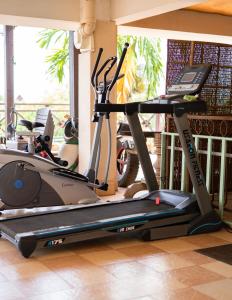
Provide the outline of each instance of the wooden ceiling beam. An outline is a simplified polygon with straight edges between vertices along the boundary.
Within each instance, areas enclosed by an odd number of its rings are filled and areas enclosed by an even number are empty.
[[[231,0],[209,0],[209,1],[189,7],[186,9],[203,12],[220,14],[230,16],[232,16],[232,4]]]

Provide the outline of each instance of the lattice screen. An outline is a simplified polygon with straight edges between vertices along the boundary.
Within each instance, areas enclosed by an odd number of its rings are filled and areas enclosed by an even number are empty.
[[[201,92],[201,98],[208,103],[208,114],[213,115],[230,115],[232,112],[232,45],[210,43],[173,40],[168,40],[168,50],[167,73],[167,86],[169,86],[172,82],[177,73],[179,73],[186,64],[195,64],[208,63],[212,64],[212,70]]]

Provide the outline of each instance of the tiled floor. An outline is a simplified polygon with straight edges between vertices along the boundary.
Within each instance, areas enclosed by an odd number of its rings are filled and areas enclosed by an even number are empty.
[[[38,250],[30,259],[24,259],[9,242],[0,239],[0,300],[20,300],[24,299],[39,300],[65,300],[69,299],[88,300],[148,300],[157,299],[200,300],[215,299],[226,300],[232,299],[232,266],[194,252],[195,249],[203,248],[232,243],[232,234],[222,229],[222,231],[209,234],[158,241],[144,242],[135,238],[111,238],[102,240],[85,242],[55,249]]]
[[[140,300],[161,299],[232,299],[232,266],[217,261],[192,251],[199,248],[231,243],[231,234],[223,230],[222,231],[205,235],[172,239],[160,241],[145,242],[132,238],[121,238],[87,242],[51,250],[39,250],[29,259],[23,259],[13,246],[6,241],[0,239],[0,299],[6,300],[33,299],[63,299],[93,300],[128,299]]]

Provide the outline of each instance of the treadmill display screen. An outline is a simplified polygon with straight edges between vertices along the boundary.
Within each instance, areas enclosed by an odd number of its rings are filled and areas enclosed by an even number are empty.
[[[188,83],[193,82],[194,79],[197,73],[195,72],[187,72],[189,73],[185,73],[181,79],[181,83]]]

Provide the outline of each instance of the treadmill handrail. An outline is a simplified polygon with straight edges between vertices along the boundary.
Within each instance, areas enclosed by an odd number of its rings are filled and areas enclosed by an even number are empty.
[[[157,103],[156,101],[155,103],[151,101],[150,103],[149,101],[142,103],[140,103],[138,107],[138,111],[141,113],[174,113],[180,116],[185,113],[196,112],[207,112],[207,105],[205,101],[198,100],[189,102],[185,101],[186,102],[173,102],[167,103],[170,101],[165,100],[161,100]]]
[[[138,112],[138,107],[140,103],[141,102],[133,102],[131,103],[122,104],[108,103],[103,103],[95,104],[95,112],[105,113],[116,112],[123,112],[129,114],[136,112]]]

